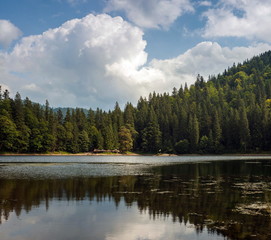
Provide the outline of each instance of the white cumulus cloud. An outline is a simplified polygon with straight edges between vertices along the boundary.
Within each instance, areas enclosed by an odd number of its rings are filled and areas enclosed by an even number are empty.
[[[111,75],[117,79],[121,79],[132,82],[137,81],[136,90],[139,93],[144,96],[148,96],[150,92],[155,91],[160,93],[171,92],[174,87],[178,88],[186,83],[189,85],[194,83],[198,74],[202,75],[207,80],[209,75],[215,75],[222,72],[234,63],[242,63],[243,61],[266,51],[271,50],[271,45],[262,43],[247,47],[236,47],[232,48],[224,47],[215,42],[201,42],[194,47],[181,54],[175,58],[167,59],[164,60],[154,59],[146,66],[139,69],[134,69],[134,71],[124,72],[119,65],[112,66],[109,70]]]
[[[105,9],[106,12],[117,11],[124,11],[128,19],[137,25],[141,27],[148,28],[159,28],[161,27],[166,29],[179,17],[185,12],[193,11],[193,7],[189,0],[137,0],[109,0]]]
[[[85,107],[112,109],[116,101],[123,105],[128,101],[136,103],[140,96],[148,96],[150,92],[171,92],[173,87],[179,87],[186,82],[191,85],[195,80],[198,73],[206,78],[212,74],[218,74],[234,63],[241,62],[258,54],[271,49],[270,44],[259,44],[248,47],[239,47],[231,48],[223,47],[214,42],[203,42],[174,58],[162,60],[154,59],[147,64],[146,42],[143,38],[142,30],[130,24],[119,17],[112,17],[106,14],[96,15],[90,14],[81,19],[74,19],[66,22],[58,28],[48,30],[40,35],[25,37],[15,46],[11,52],[0,52],[0,84],[9,89],[14,95],[18,90],[23,97],[28,96],[31,100],[44,103],[47,98],[52,106]]]
[[[271,42],[271,33],[270,29],[271,15],[271,0],[220,0],[220,1],[215,8],[211,8],[203,14],[207,18],[207,23],[204,29],[203,34],[204,37],[243,37],[254,40],[258,40],[262,41]]]
[[[10,21],[6,20],[0,20],[0,45],[4,48],[8,48],[12,42],[13,41],[19,38],[21,35],[22,34],[19,28],[18,28],[13,24]]]
[[[201,6],[209,7],[212,6],[212,2],[208,1],[200,1],[198,4]]]
[[[245,60],[271,49],[271,45],[267,44],[258,44],[254,46],[246,47],[238,47],[230,48],[221,46],[215,42],[201,42],[194,47],[190,49],[184,53],[175,58],[164,60],[160,60],[154,59],[150,64],[152,68],[159,70],[163,73],[168,82],[173,86],[178,87],[185,82],[189,84],[194,83],[198,74],[202,75],[206,80],[209,75],[215,75],[223,72],[228,66],[232,66],[234,62],[235,63],[241,63]]]
[[[49,102],[53,102],[57,105],[66,106],[101,106],[108,107],[109,101],[114,105],[115,100],[122,99],[129,100],[138,96],[139,92],[135,86],[141,80],[133,78],[120,78],[115,72],[117,67],[123,76],[129,76],[147,62],[147,54],[144,50],[147,43],[142,39],[143,33],[140,29],[126,22],[120,17],[113,18],[105,14],[95,16],[91,14],[81,19],[74,19],[66,22],[58,28],[49,30],[40,35],[35,35],[23,38],[20,43],[16,45],[11,53],[2,54],[3,68],[1,72],[6,72],[0,75],[0,83],[8,85],[13,92],[20,91],[23,95],[34,96],[37,101],[48,98]]]

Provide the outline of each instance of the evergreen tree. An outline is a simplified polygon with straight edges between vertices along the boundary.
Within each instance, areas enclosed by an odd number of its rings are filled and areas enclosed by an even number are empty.
[[[134,108],[131,103],[127,103],[124,110],[124,123],[127,124],[128,124],[134,127],[134,110],[135,112]]]
[[[213,128],[213,139],[215,147],[218,148],[221,143],[222,135],[222,131],[219,118],[218,113],[216,110],[214,117]]]
[[[120,129],[119,134],[119,150],[124,153],[128,151],[132,150],[133,146],[133,140],[132,135],[129,129],[124,126],[123,125]]]
[[[190,114],[189,117],[189,121],[188,125],[189,133],[190,151],[193,153],[197,151],[199,139],[199,125],[198,120],[195,114]]]
[[[73,141],[73,124],[70,122],[66,121],[64,125],[65,129],[66,136],[65,139],[66,137],[65,146],[65,150],[68,152],[74,152]]]
[[[45,107],[45,120],[48,121],[49,119],[49,111],[50,109],[48,100],[46,100]]]
[[[60,108],[59,110],[58,108],[57,113],[57,120],[58,124],[63,124],[63,119],[64,121],[63,117],[63,113]]]
[[[123,114],[119,106],[118,102],[116,102],[114,110],[112,113],[112,120],[113,124],[116,124],[116,130],[119,131],[121,126],[122,126],[124,122],[123,118]]]
[[[16,139],[18,134],[16,130],[16,126],[11,120],[8,116],[6,116],[2,115],[1,117],[0,115],[0,152],[7,151],[13,151],[15,147],[15,145]]]
[[[263,134],[262,129],[263,131],[263,126],[261,110],[258,104],[257,104],[252,107],[252,108],[249,115],[249,124],[250,134],[251,146],[254,150],[258,150],[262,148],[263,140]]]
[[[240,145],[243,151],[246,152],[249,145],[250,139],[250,133],[249,124],[246,111],[244,105],[241,107],[240,114],[240,122],[239,127],[240,131],[239,136],[240,134]]]
[[[189,153],[190,145],[189,141],[186,139],[184,139],[179,141],[175,144],[174,148],[176,152],[176,153],[181,154],[185,154]]]
[[[29,144],[30,130],[28,126],[26,126],[24,116],[24,107],[20,94],[17,92],[15,96],[13,110],[13,115],[14,123],[15,123],[18,134],[15,145],[16,147],[16,152],[27,152],[29,147]]]
[[[113,150],[115,146],[114,138],[114,134],[112,124],[107,125],[104,129],[103,133],[104,143],[104,148],[107,150]]]
[[[209,138],[205,135],[201,137],[199,143],[199,149],[201,153],[206,153],[210,152],[210,143]]]
[[[81,152],[85,152],[89,151],[89,140],[90,142],[88,135],[88,134],[84,129],[83,131],[79,133],[78,139],[79,151]]]
[[[66,150],[66,146],[67,134],[66,130],[64,126],[60,124],[58,124],[56,130],[56,150],[59,151],[64,151]]]
[[[87,115],[87,121],[89,126],[95,126],[95,112],[90,108]]]
[[[90,141],[89,144],[89,149],[93,151],[95,149],[102,149],[103,147],[103,138],[101,132],[99,131],[98,130],[95,126],[91,126],[88,131],[89,141]]]
[[[159,151],[161,147],[161,134],[158,123],[156,115],[153,108],[151,107],[148,119],[149,120],[147,126],[143,129],[142,134],[142,150],[146,152],[152,152],[154,153]]]

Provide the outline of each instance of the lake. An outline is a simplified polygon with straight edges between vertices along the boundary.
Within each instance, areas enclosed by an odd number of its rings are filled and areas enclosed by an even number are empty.
[[[271,238],[271,157],[265,156],[192,156],[176,157],[134,156],[0,156],[0,240],[46,240],[50,239],[65,240],[72,239],[115,240],[136,240],[167,239],[196,240],[249,239],[262,240]]]

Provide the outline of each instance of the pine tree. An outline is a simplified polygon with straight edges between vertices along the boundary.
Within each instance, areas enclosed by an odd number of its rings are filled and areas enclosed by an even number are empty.
[[[89,142],[90,140],[89,144],[89,148],[92,152],[95,149],[102,149],[103,147],[103,138],[101,132],[99,132],[97,128],[94,126],[90,126],[90,128],[88,130]]]
[[[13,151],[15,147],[14,143],[15,144],[18,133],[17,134],[16,126],[8,116],[2,116],[4,115],[0,116],[0,152],[7,151]]]
[[[222,137],[222,131],[219,119],[218,112],[216,111],[214,116],[213,129],[213,138],[215,147],[218,148],[220,146]]]
[[[20,94],[17,92],[15,96],[14,103],[13,116],[14,122],[16,125],[17,130],[18,134],[15,145],[16,147],[16,152],[27,152],[28,148],[29,148],[29,144],[30,130],[28,126],[26,126],[24,116],[24,108],[22,100]]]
[[[249,115],[249,124],[251,144],[253,146],[251,146],[254,150],[258,150],[262,148],[263,138],[263,134],[262,129],[263,131],[262,113],[260,108],[258,104],[257,104],[252,107],[252,108]]]
[[[128,124],[134,127],[135,123],[133,122],[135,121],[134,118],[134,110],[135,112],[134,108],[131,103],[127,103],[124,110],[124,123],[127,124]]]
[[[45,120],[48,121],[49,121],[49,111],[50,109],[48,100],[46,100],[45,107]]]
[[[199,139],[199,125],[198,120],[195,114],[190,114],[189,117],[189,121],[188,125],[189,133],[190,151],[193,153],[195,153],[197,151]]]
[[[64,121],[63,117],[63,113],[60,108],[59,110],[58,108],[57,113],[57,120],[58,124],[63,124],[63,119]]]
[[[240,143],[241,149],[245,152],[246,152],[249,145],[250,139],[250,133],[249,124],[245,107],[244,108],[244,104],[242,104],[240,111],[240,122],[239,127],[240,131],[239,136],[240,134]]]
[[[67,134],[66,130],[64,126],[60,124],[58,124],[56,130],[56,137],[55,135],[56,139],[56,151],[65,151],[66,149]]]
[[[128,151],[132,150],[133,144],[132,134],[131,133],[129,129],[124,126],[123,125],[120,129],[119,134],[119,150],[124,153]]]
[[[95,112],[90,108],[87,115],[87,121],[89,126],[95,126]]]
[[[89,151],[89,144],[90,140],[89,139],[88,134],[84,129],[83,131],[79,133],[78,139],[79,151],[81,152],[85,152]]]
[[[161,147],[161,133],[159,127],[159,126],[156,115],[153,108],[151,106],[148,119],[148,123],[147,125],[142,132],[142,150],[146,152],[152,152],[154,153],[159,151]]]
[[[114,134],[112,124],[107,125],[104,129],[103,133],[104,143],[104,148],[107,150],[113,150],[115,145],[114,138]]]
[[[124,121],[123,118],[123,114],[119,106],[118,102],[116,102],[114,110],[112,113],[112,120],[113,124],[116,124],[116,130],[119,131],[121,126],[123,126]]]

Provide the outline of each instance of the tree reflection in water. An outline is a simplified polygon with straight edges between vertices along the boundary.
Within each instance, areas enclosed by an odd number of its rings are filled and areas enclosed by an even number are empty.
[[[123,200],[128,207],[136,203],[140,212],[148,212],[153,219],[171,216],[174,222],[188,223],[193,224],[199,233],[207,226],[208,231],[221,234],[230,239],[271,239],[271,172],[270,161],[264,160],[260,162],[230,161],[222,161],[199,163],[190,163],[162,166],[151,167],[148,175],[100,177],[82,177],[62,179],[57,178],[43,179],[0,179],[0,206],[1,220],[8,220],[11,212],[15,212],[19,217],[22,210],[29,212],[34,208],[45,204],[47,211],[50,207],[50,202],[54,200],[77,201],[86,200],[99,202],[108,201],[113,201],[117,207]]]

